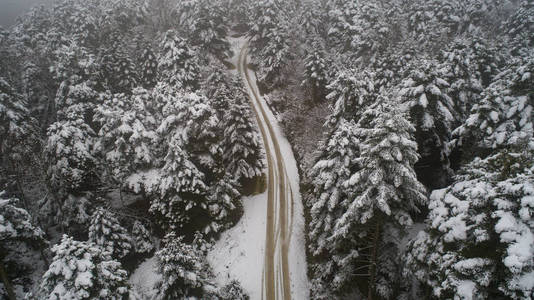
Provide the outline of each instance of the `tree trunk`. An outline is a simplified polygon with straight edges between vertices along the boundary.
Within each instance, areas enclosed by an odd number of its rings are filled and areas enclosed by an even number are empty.
[[[0,277],[4,285],[4,287],[7,292],[8,299],[12,300],[16,300],[16,297],[13,288],[5,270],[4,265],[4,263],[0,261]]]
[[[379,219],[378,219],[375,226],[374,238],[373,239],[373,244],[371,252],[371,257],[369,273],[370,277],[369,279],[368,292],[368,300],[372,300],[374,295],[376,275],[377,264],[378,248],[379,244],[380,226],[381,223]]]

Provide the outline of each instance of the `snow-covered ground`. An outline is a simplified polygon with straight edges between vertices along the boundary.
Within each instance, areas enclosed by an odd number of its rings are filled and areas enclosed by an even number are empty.
[[[225,232],[209,254],[208,259],[214,270],[219,284],[224,284],[233,279],[237,279],[253,299],[262,299],[262,279],[265,249],[266,220],[267,212],[267,192],[253,197],[247,197],[243,199],[244,215],[235,227]],[[299,177],[296,162],[289,143],[283,134],[275,118],[264,99],[260,97],[260,103],[266,113],[280,147],[281,155],[284,160],[293,195],[293,207],[291,239],[289,250],[289,264],[291,284],[291,296],[295,299],[309,299],[309,284],[307,276],[307,269],[305,251],[304,220],[302,204],[299,189]],[[246,44],[246,38],[231,38],[230,40],[234,53],[233,62],[237,67],[240,51]],[[255,75],[252,71],[248,70],[251,80],[252,88],[259,93]],[[237,68],[233,72],[235,76],[238,72]]]

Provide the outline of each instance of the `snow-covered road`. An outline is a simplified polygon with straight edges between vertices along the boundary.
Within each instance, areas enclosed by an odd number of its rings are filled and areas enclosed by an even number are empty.
[[[224,234],[209,257],[220,281],[224,282],[228,276],[236,277],[250,294],[252,299],[309,299],[309,289],[305,252],[304,223],[303,210],[299,190],[299,178],[295,160],[290,146],[277,124],[276,119],[258,90],[255,74],[247,66],[247,54],[248,44],[244,38],[232,39],[236,55],[235,60],[238,72],[242,77],[250,97],[251,103],[263,140],[266,152],[268,169],[267,193],[244,200],[245,212],[243,218],[235,227]],[[241,243],[260,243],[259,236],[251,236],[250,232],[257,234],[259,228],[246,228],[245,224],[256,226],[263,226],[264,240],[260,248],[256,245],[244,245]],[[260,220],[252,220],[251,216],[258,216],[258,209],[262,209]],[[239,234],[249,235],[251,239],[244,239]],[[262,262],[257,261],[263,257]],[[221,263],[224,258],[232,261],[225,260]]]

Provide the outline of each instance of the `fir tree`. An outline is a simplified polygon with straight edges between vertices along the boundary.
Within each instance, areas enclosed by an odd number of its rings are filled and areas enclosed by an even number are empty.
[[[58,189],[67,193],[75,190],[79,191],[88,188],[94,184],[94,179],[96,160],[93,154],[93,139],[96,133],[82,120],[78,119],[73,121],[63,121],[54,123],[49,127],[47,135],[48,136],[45,151],[47,166],[47,176],[50,184],[53,189]]]
[[[143,87],[147,89],[153,88],[156,84],[158,76],[158,62],[156,57],[151,47],[148,44],[143,51],[141,56],[139,65],[141,69],[137,72],[140,74],[140,82]]]
[[[35,143],[31,140],[36,138],[35,133],[35,121],[31,118],[27,107],[21,96],[17,94],[11,86],[6,82],[4,78],[0,77],[0,159],[4,170],[7,171],[10,165],[25,160],[24,156],[30,154],[32,144]]]
[[[200,83],[199,72],[199,68],[195,57],[195,53],[190,49],[185,40],[178,37],[174,31],[170,30],[165,33],[165,36],[161,44],[161,53],[158,62],[159,81],[164,81],[178,88],[189,89],[194,90],[198,89]]]
[[[89,242],[93,243],[111,254],[112,257],[118,259],[122,259],[132,251],[132,240],[126,229],[121,226],[118,220],[113,213],[102,208],[98,208],[93,214],[91,218],[91,223],[89,229]]]
[[[340,119],[353,120],[358,121],[359,117],[366,107],[375,101],[377,92],[374,82],[373,74],[365,72],[357,74],[356,71],[351,69],[352,70],[344,70],[339,72],[336,77],[327,87],[329,94],[327,95],[327,99],[333,102],[333,111],[327,122],[330,125],[335,125]]]
[[[152,113],[151,102],[152,97],[148,91],[142,88],[135,88],[131,97],[121,94],[107,95],[103,103],[98,106],[96,110],[95,118],[101,125],[99,133],[100,139],[96,146],[109,164],[109,171],[113,178],[122,184],[125,178],[136,170],[152,166],[156,160],[154,151],[157,137],[156,130],[156,117]]]
[[[216,181],[212,184],[208,193],[208,204],[210,216],[215,220],[204,229],[204,234],[207,234],[211,232],[216,233],[221,232],[221,229],[228,229],[232,224],[230,222],[238,207],[242,209],[240,201],[240,194],[237,189],[239,184],[229,176],[224,176],[224,177]]]
[[[313,101],[317,102],[323,99],[325,95],[327,85],[330,80],[330,73],[329,66],[330,64],[325,57],[325,52],[323,47],[319,41],[315,40],[312,44],[313,49],[309,51],[303,61],[305,65],[305,68],[304,72],[305,78],[301,84],[310,88],[311,88],[311,96]]]
[[[225,285],[220,291],[219,294],[221,299],[224,300],[246,300],[250,299],[250,298],[243,289],[239,282],[235,280],[232,280],[229,284]]]
[[[225,58],[230,56],[230,45],[226,39],[228,32],[223,7],[226,4],[222,1],[210,1],[202,0],[195,2],[191,16],[186,20],[188,29],[187,33],[194,46],[196,46],[205,51],[214,55],[219,58]]]
[[[511,65],[497,77],[495,81],[482,92],[482,100],[473,106],[471,113],[465,123],[453,133],[459,137],[459,144],[468,151],[493,149],[522,144],[533,136],[533,116],[534,98],[531,93],[533,81],[531,74],[534,70],[534,59],[526,57]]]
[[[368,298],[372,298],[376,295],[386,298],[392,297],[400,280],[397,276],[399,266],[391,265],[391,257],[398,257],[398,240],[394,240],[413,222],[410,214],[419,212],[419,207],[426,203],[425,187],[417,180],[414,169],[414,165],[418,158],[416,143],[413,139],[414,127],[405,119],[401,113],[379,98],[377,103],[364,112],[355,130],[360,140],[360,154],[356,159],[358,169],[343,184],[348,200],[341,217],[336,219],[333,234],[326,240],[340,250],[350,242],[355,243],[355,248],[347,253],[337,252],[335,260],[348,264],[346,271],[337,273],[333,281],[334,285],[342,286],[363,270],[367,271]],[[368,266],[357,259],[362,255],[367,258]],[[388,249],[384,254],[380,249]]]
[[[39,296],[48,299],[104,299],[117,300],[127,296],[129,292],[129,287],[127,281],[127,272],[123,270],[120,263],[112,259],[110,253],[91,243],[74,241],[71,237],[64,235],[60,243],[52,247],[54,257],[48,269],[43,276],[43,280],[40,286]]]
[[[45,246],[46,242],[44,232],[38,227],[33,224],[32,219],[28,211],[20,207],[19,199],[7,197],[6,193],[3,191],[0,192],[0,273],[2,276],[3,289],[8,295],[3,295],[9,299],[16,299],[12,283],[15,279],[20,282],[31,281],[28,275],[36,271],[32,265],[28,262],[31,258],[27,257],[29,252],[25,249],[40,250]],[[0,290],[0,296],[2,294],[2,290]]]
[[[433,297],[441,299],[462,298],[495,298],[528,299],[534,292],[531,278],[534,266],[534,253],[532,249],[534,232],[532,211],[534,206],[533,198],[532,149],[528,147],[526,151],[521,151],[511,148],[496,153],[485,159],[477,158],[462,168],[453,185],[447,188],[434,191],[431,196],[429,206],[430,211],[426,223],[428,227],[417,236],[409,245],[406,259],[407,267],[406,272],[413,275],[419,282],[430,289]]]
[[[224,139],[224,151],[223,158],[227,174],[232,174],[234,179],[238,181],[242,179],[249,179],[254,177],[261,176],[264,165],[263,165],[261,145],[252,121],[250,109],[247,105],[237,102],[230,106],[223,119],[225,120]]]
[[[156,283],[157,299],[178,299],[190,297],[202,297],[204,293],[203,289],[208,282],[210,274],[207,268],[207,264],[203,259],[201,254],[193,246],[183,243],[182,238],[172,234],[167,234],[163,242],[164,246],[156,254],[158,268],[162,275],[162,279]]]
[[[458,123],[459,113],[455,102],[449,95],[450,84],[444,80],[443,71],[432,61],[424,61],[421,66],[413,70],[403,82],[401,92],[402,101],[409,113],[416,128],[416,139],[421,159],[417,167],[423,181],[427,185],[442,187],[448,183],[452,174],[449,161],[451,133]]]
[[[132,231],[133,241],[134,248],[136,253],[141,254],[149,254],[154,249],[154,245],[152,240],[152,236],[143,223],[139,221],[135,221],[133,225]]]
[[[347,196],[343,185],[350,177],[357,166],[355,159],[358,154],[359,139],[356,135],[354,122],[341,119],[321,150],[321,155],[316,162],[308,177],[313,178],[313,193],[307,201],[310,213],[309,236],[310,243],[309,247],[312,256],[316,262],[312,266],[314,282],[313,280],[312,296],[316,299],[327,299],[334,296],[324,294],[329,291],[336,292],[339,286],[329,286],[333,279],[345,266],[350,268],[350,266],[337,260],[332,255],[337,251],[327,240],[333,233],[335,223],[342,215],[346,206]]]

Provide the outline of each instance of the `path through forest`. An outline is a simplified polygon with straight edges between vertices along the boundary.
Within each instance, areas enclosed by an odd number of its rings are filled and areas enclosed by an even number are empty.
[[[248,90],[253,110],[257,119],[265,147],[268,166],[268,192],[265,252],[262,289],[262,299],[291,299],[291,282],[288,257],[293,225],[293,195],[284,160],[280,150],[280,146],[269,119],[265,111],[264,105],[257,87],[251,80],[250,71],[247,66],[247,57],[248,43],[245,43],[241,49],[238,61],[238,69]]]

